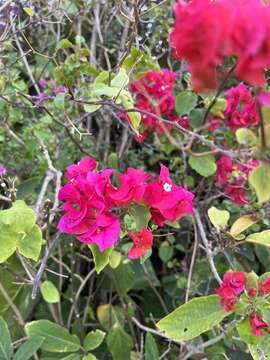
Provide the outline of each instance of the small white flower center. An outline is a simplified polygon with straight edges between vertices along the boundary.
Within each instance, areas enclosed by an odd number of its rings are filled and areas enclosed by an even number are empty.
[[[172,184],[166,183],[163,185],[163,189],[167,192],[170,192],[172,188]]]

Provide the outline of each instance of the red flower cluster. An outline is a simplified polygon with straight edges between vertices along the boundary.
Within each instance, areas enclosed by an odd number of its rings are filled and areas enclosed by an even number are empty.
[[[193,214],[192,206],[193,194],[181,187],[174,184],[169,177],[169,170],[161,164],[160,178],[156,179],[140,170],[131,168],[119,176],[120,184],[119,188],[114,187],[109,179],[115,170],[107,169],[100,172],[96,172],[96,163],[94,159],[86,157],[77,164],[68,166],[65,176],[69,182],[59,190],[59,199],[65,203],[61,206],[65,212],[57,226],[62,232],[77,235],[78,240],[87,244],[95,243],[102,252],[112,246],[119,240],[120,230],[120,220],[114,211],[118,208],[126,208],[133,202],[147,205],[152,216],[152,220],[160,226],[164,225],[164,220],[176,221],[186,214]],[[143,227],[140,232],[131,234],[134,245],[129,255],[130,258],[136,258],[145,254],[152,245],[153,240],[151,232]]]
[[[252,333],[256,336],[258,337],[263,336],[263,334],[262,330],[269,332],[268,326],[261,318],[258,314],[254,313],[249,317],[249,321]]]
[[[240,128],[247,128],[258,124],[260,120],[259,114],[257,108],[256,102],[252,95],[245,85],[241,83],[237,86],[228,90],[227,95],[227,107],[224,113],[225,117],[225,125],[229,127],[233,130],[236,130]]]
[[[218,65],[222,63],[225,57],[236,56],[238,60],[236,69],[236,73],[239,78],[250,83],[252,85],[263,85],[265,82],[264,69],[270,68],[270,5],[260,0],[192,0],[188,2],[182,0],[178,0],[174,7],[175,17],[176,17],[170,40],[177,57],[188,61],[193,78],[193,88],[199,91],[211,88],[215,88],[216,84],[215,79],[215,72]]]
[[[249,201],[246,195],[246,191],[245,186],[250,172],[260,164],[255,160],[249,160],[245,163],[241,163],[233,164],[232,159],[226,156],[222,156],[217,162],[216,185],[221,188],[224,188],[224,192],[235,204],[242,205],[247,204]]]
[[[258,284],[259,286],[260,293],[264,296],[270,294],[270,278],[268,278],[264,281],[260,280]]]
[[[244,290],[245,286],[247,282],[247,278],[245,274],[242,272],[229,272],[224,275],[222,284],[221,285],[216,291],[220,298],[220,303],[224,310],[228,312],[232,311],[237,303],[238,299],[238,295],[242,293]]]
[[[152,70],[148,71],[142,78],[134,82],[130,86],[130,90],[136,97],[135,105],[137,109],[143,110],[171,121],[175,121],[187,129],[189,125],[187,118],[179,117],[175,112],[175,98],[173,93],[175,78],[176,78],[175,73],[171,72],[167,69],[163,69],[159,72]],[[150,116],[142,113],[142,123],[144,127],[140,134],[136,136],[137,141],[141,142],[145,140],[152,131],[156,130],[159,135],[171,129],[173,127],[169,124],[162,123]],[[127,119],[129,118],[124,114],[123,116]]]

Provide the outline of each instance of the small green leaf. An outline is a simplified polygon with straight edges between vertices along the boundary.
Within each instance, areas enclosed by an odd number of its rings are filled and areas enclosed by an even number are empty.
[[[81,348],[79,338],[75,335],[71,335],[68,330],[61,326],[57,324],[47,320],[38,320],[26,324],[25,328],[26,334],[30,337],[35,337],[37,336],[44,337],[44,341],[41,347],[43,350],[51,352],[57,352],[61,353],[70,352],[76,352]]]
[[[97,329],[97,330],[89,332],[86,337],[85,337],[83,346],[86,351],[89,351],[97,348],[103,341],[106,334],[106,333],[102,331]]]
[[[6,323],[2,317],[0,317],[0,359],[3,360],[10,360],[13,353],[13,349],[11,341],[11,339],[7,324]]]
[[[213,175],[214,174],[215,174],[217,168],[216,165],[215,161],[215,157],[211,155],[207,155],[203,156],[190,156],[188,161],[190,166],[194,170],[199,174],[204,177],[208,177]]]
[[[173,247],[166,241],[164,241],[159,248],[159,252],[158,253],[161,260],[165,263],[172,258],[173,254]]]
[[[153,336],[148,332],[146,335],[145,346],[145,360],[155,360],[159,359],[159,353],[157,345],[155,340]]]
[[[57,303],[60,301],[60,297],[58,289],[55,286],[51,281],[45,281],[41,284],[40,288],[43,299],[48,303]]]
[[[88,113],[92,113],[100,109],[101,107],[101,105],[96,104],[90,105],[92,104],[85,104],[84,107],[84,111]]]
[[[2,263],[6,261],[15,251],[17,246],[18,241],[21,235],[19,235],[11,230],[10,227],[6,226],[1,226],[0,224],[0,263]]]
[[[198,98],[196,94],[192,92],[188,91],[183,91],[179,93],[178,93],[175,100],[175,106],[176,112],[180,115],[187,115],[191,112],[190,111],[194,109],[197,103]]]
[[[32,229],[35,223],[35,214],[33,210],[25,204],[25,202],[21,200],[17,200],[10,209],[0,211],[0,224],[9,225],[12,227],[12,231],[14,232],[21,233],[29,233]]]
[[[248,236],[245,240],[248,242],[252,243],[256,243],[262,245],[270,247],[270,230],[266,230],[261,232],[252,234]]]
[[[28,360],[32,358],[32,357],[41,346],[44,341],[44,337],[40,337],[36,336],[29,339],[22,345],[20,347],[17,351],[15,355],[13,360]]]
[[[109,263],[110,256],[113,250],[113,247],[111,247],[102,252],[99,249],[97,245],[93,244],[89,245],[89,247],[91,251],[93,256],[96,272],[99,274]]]
[[[116,287],[118,291],[122,296],[126,294],[133,287],[135,280],[135,276],[134,271],[131,265],[131,263],[127,263],[123,264],[123,263],[115,269],[113,275],[115,277],[115,281]]]
[[[195,298],[184,304],[162,319],[158,322],[157,327],[162,331],[171,339],[183,341],[192,339],[209,330],[222,321],[224,317],[229,315],[221,308],[219,297],[216,295],[209,295],[211,296]]]
[[[23,7],[24,12],[28,15],[28,16],[33,17],[35,13],[33,9],[29,7]]]
[[[60,110],[64,110],[65,106],[65,93],[60,93],[58,94],[57,94],[53,101],[54,104],[56,108]]]
[[[110,265],[112,269],[115,269],[120,265],[122,257],[121,253],[116,251],[113,251],[110,257],[109,262]]]
[[[126,70],[124,68],[120,68],[120,70],[118,74],[112,79],[111,84],[112,87],[117,87],[121,89],[127,86],[129,82],[129,76],[127,74]]]
[[[258,200],[259,203],[263,203],[269,200],[270,198],[270,166],[268,165],[261,165],[253,170],[250,174],[249,177],[249,182],[252,187],[253,187],[256,193]]]
[[[89,354],[85,356],[84,356],[82,360],[97,360],[97,359],[93,354]]]
[[[127,334],[123,328],[119,325],[115,325],[110,331],[107,337],[107,345],[112,355],[113,359],[114,360],[126,360],[130,358],[130,353],[133,346],[133,344],[131,336]]]
[[[42,243],[42,233],[40,228],[38,225],[34,225],[32,229],[29,233],[25,234],[19,239],[18,244],[18,249],[21,254],[27,258],[32,259],[35,261],[37,261],[39,257],[41,249]]]
[[[224,210],[220,210],[217,208],[213,206],[212,207],[208,209],[208,215],[211,222],[213,224],[217,231],[219,231],[222,229],[226,228],[228,222],[230,217],[230,213],[228,211]]]
[[[58,43],[57,48],[58,49],[62,49],[73,48],[73,44],[67,39],[63,39]]]
[[[236,131],[236,138],[238,143],[247,147],[256,145],[258,142],[258,140],[256,136],[253,132],[253,131],[247,128],[241,128]]]
[[[251,329],[248,318],[247,318],[237,325],[237,330],[242,341],[248,344],[252,344],[253,345],[258,344],[260,338],[252,334]]]
[[[151,215],[148,207],[144,205],[140,205],[134,204],[130,209],[130,214],[136,223],[137,231],[140,231],[142,227],[146,227],[146,229],[151,218]]]

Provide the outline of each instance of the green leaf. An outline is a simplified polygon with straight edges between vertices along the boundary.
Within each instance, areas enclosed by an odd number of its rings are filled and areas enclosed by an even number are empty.
[[[256,136],[253,132],[253,131],[247,128],[241,128],[236,131],[236,138],[238,143],[247,147],[256,145],[258,142],[258,140]]]
[[[110,265],[112,269],[115,269],[120,265],[122,257],[121,253],[116,251],[113,251],[110,257],[109,262]]]
[[[123,264],[123,263],[114,270],[113,275],[115,277],[115,281],[116,287],[119,293],[122,295],[126,294],[133,287],[135,279],[134,276],[134,272],[130,262]]]
[[[8,226],[1,226],[1,223],[0,225],[0,263],[4,262],[15,252],[19,238],[21,235],[18,236],[18,234],[13,232]]]
[[[127,74],[126,70],[124,68],[120,68],[120,70],[118,74],[113,78],[111,82],[111,86],[114,87],[123,88],[127,86],[129,82],[129,76]]]
[[[25,329],[26,333],[29,337],[33,337],[37,336],[44,337],[44,341],[40,348],[46,351],[63,353],[61,352],[76,352],[81,348],[79,338],[75,335],[71,335],[68,330],[61,326],[50,321],[46,320],[38,320],[26,324]]]
[[[193,128],[197,128],[201,126],[203,124],[203,120],[205,115],[206,110],[204,109],[195,109],[193,110],[192,110],[189,116],[189,122],[192,127]]]
[[[128,91],[123,90],[120,95],[119,98],[122,105],[126,110],[129,110],[134,108],[134,103],[133,99],[131,95]],[[138,130],[141,122],[141,114],[138,112],[128,112],[126,113],[129,118],[133,128],[134,128],[135,133]]]
[[[36,336],[29,339],[22,345],[20,347],[17,351],[15,355],[13,360],[27,360],[32,358],[32,357],[41,346],[44,341],[44,337],[40,337]]]
[[[130,359],[130,353],[133,346],[133,344],[131,336],[127,334],[123,328],[119,325],[115,325],[110,331],[107,337],[107,345],[112,355],[113,359],[114,360],[125,360]]]
[[[11,341],[11,339],[7,324],[6,323],[2,317],[0,317],[0,359],[3,360],[10,360],[13,353],[13,349]]]
[[[151,215],[148,207],[144,205],[140,205],[136,204],[130,208],[130,214],[136,223],[137,231],[140,231],[142,227],[146,227],[146,229],[151,218]]]
[[[102,327],[108,331],[116,324],[120,324],[124,322],[125,320],[125,315],[123,309],[119,306],[115,306],[108,304],[103,304],[98,306],[97,311],[97,317]]]
[[[207,155],[203,156],[190,156],[188,161],[190,166],[194,170],[199,174],[204,177],[208,177],[213,175],[214,174],[215,174],[217,168],[216,165],[215,161],[215,157],[211,155]]]
[[[110,256],[113,250],[113,247],[111,247],[102,252],[101,252],[96,244],[92,244],[88,246],[91,251],[93,256],[96,272],[99,274],[109,263]]]
[[[64,110],[65,106],[65,93],[60,93],[58,94],[57,94],[53,101],[54,104],[56,108],[60,110]]]
[[[170,339],[179,340],[190,340],[209,330],[214,326],[221,322],[224,317],[229,315],[221,308],[219,297],[216,295],[209,295],[211,296],[195,298],[178,308],[158,322],[157,327],[167,335]]]
[[[219,231],[222,229],[226,228],[228,222],[230,217],[230,213],[228,211],[224,210],[220,210],[214,206],[212,206],[212,207],[208,209],[208,215],[211,222],[213,224],[217,231]]]
[[[85,356],[84,356],[82,360],[96,360],[97,359],[93,354],[89,354]]]
[[[47,280],[48,281],[44,281],[41,285],[40,288],[43,299],[48,303],[57,303],[60,301],[60,297],[58,289],[55,286],[52,282]]]
[[[262,245],[270,247],[270,230],[266,230],[261,232],[252,234],[248,236],[245,240],[248,242],[252,243],[256,243]]]
[[[180,115],[185,115],[190,113],[195,107],[197,103],[198,98],[196,94],[192,92],[188,91],[183,91],[179,93],[178,93],[175,100],[175,106],[176,112]]]
[[[237,325],[237,330],[239,335],[243,342],[247,343],[248,344],[258,344],[258,343],[260,339],[254,335],[252,334],[251,329],[248,318],[247,318]]]
[[[86,351],[89,351],[94,349],[98,347],[103,341],[106,334],[106,333],[102,331],[97,329],[97,330],[89,332],[85,338],[84,341],[83,346]]]
[[[72,42],[67,39],[63,39],[58,43],[57,48],[58,49],[62,49],[73,48],[73,46]]]
[[[268,165],[261,165],[253,170],[250,174],[249,177],[249,182],[252,187],[253,187],[256,193],[258,200],[259,203],[263,203],[269,200],[270,198],[270,166]]]
[[[85,104],[84,107],[84,111],[88,113],[92,113],[100,109],[101,107],[101,105],[96,104],[98,105],[92,104],[94,105],[89,104]]]
[[[42,233],[40,228],[38,225],[34,225],[32,229],[29,233],[25,234],[19,239],[18,244],[18,249],[21,254],[27,258],[32,259],[35,261],[37,261],[39,257],[41,249],[42,243]]]
[[[61,360],[80,360],[82,359],[81,355],[77,354],[71,354],[67,356],[66,355],[63,359],[62,357]]]
[[[122,65],[122,69],[123,68],[129,73],[135,74],[135,79],[137,79],[144,75],[147,71],[151,69],[152,70],[160,71],[160,68],[158,64],[157,60],[152,57],[150,51],[149,54],[145,52],[144,52],[135,47],[132,47],[130,53],[125,59]]]
[[[10,209],[0,211],[0,225],[1,227],[1,223],[5,225],[9,225],[12,226],[12,231],[23,234],[21,233],[29,233],[33,227],[35,223],[35,214],[33,210],[25,204],[25,202],[21,200],[17,200]]]
[[[270,336],[267,334],[264,335],[264,336],[260,338],[260,342],[258,344],[252,345],[248,345],[249,350],[254,360],[264,360],[269,359],[270,355]]]
[[[158,253],[161,260],[165,263],[172,258],[173,254],[174,251],[172,246],[166,241],[163,241],[160,246],[159,248],[159,252]]]
[[[28,7],[23,7],[24,12],[28,15],[28,16],[33,17],[35,13],[33,9]]]
[[[159,353],[157,345],[155,340],[153,336],[148,332],[146,335],[145,346],[145,360],[155,360],[159,359]]]

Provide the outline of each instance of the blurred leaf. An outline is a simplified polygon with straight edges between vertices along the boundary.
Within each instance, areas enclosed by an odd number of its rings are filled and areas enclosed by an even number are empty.
[[[188,91],[182,91],[176,95],[175,102],[175,108],[177,113],[182,116],[183,115],[188,115],[195,107],[197,103],[198,98],[196,94],[192,92]]]
[[[58,94],[57,94],[53,101],[54,104],[56,108],[60,110],[64,110],[65,106],[65,93],[60,93]]]
[[[117,75],[112,79],[111,84],[111,86],[114,87],[123,88],[127,86],[129,82],[129,77],[125,69],[121,67]]]
[[[0,359],[3,360],[10,360],[13,354],[13,349],[11,341],[11,339],[7,324],[6,323],[2,317],[0,317]]]
[[[97,317],[100,323],[104,328],[104,329],[108,330],[113,326],[116,324],[120,324],[124,323],[125,318],[125,314],[123,310],[120,306],[115,306],[108,304],[102,304],[104,305],[99,305],[97,309]]]
[[[116,251],[113,251],[110,257],[109,262],[110,265],[112,269],[115,269],[120,265],[122,257],[121,253]]]
[[[157,345],[155,340],[153,336],[148,332],[146,335],[145,346],[145,360],[155,360],[159,359],[159,353]]]
[[[0,263],[2,263],[6,261],[15,251],[17,246],[18,238],[18,234],[14,232],[7,226],[2,226],[0,223]]]
[[[222,229],[226,228],[228,222],[230,218],[230,213],[226,210],[220,210],[214,206],[212,206],[212,207],[208,209],[208,215],[211,222],[213,224],[217,231],[219,231]]]
[[[44,337],[40,337],[36,336],[29,339],[22,345],[20,346],[15,355],[13,359],[14,360],[26,360],[31,359],[36,352],[41,346],[44,341]]]
[[[130,209],[130,214],[136,223],[137,231],[140,231],[142,227],[146,227],[146,229],[151,218],[151,215],[148,207],[144,205],[140,205],[134,204]]]
[[[130,358],[130,353],[133,346],[133,342],[131,336],[126,333],[124,329],[120,326],[119,325],[115,325],[111,330],[108,335],[107,338],[107,345],[112,355],[113,359],[114,360],[129,360]]]
[[[118,291],[121,295],[123,295],[129,291],[133,286],[134,282],[134,272],[132,268],[130,261],[129,263],[123,264],[123,263],[114,270],[112,276],[116,277],[115,278],[115,284]]]
[[[58,290],[55,286],[51,281],[46,280],[41,284],[40,288],[43,299],[48,303],[58,303],[60,300],[60,295]]]
[[[38,321],[33,321],[25,325],[25,331],[29,337],[35,337],[37,336],[44,337],[44,341],[40,348],[46,351],[63,353],[61,352],[76,352],[81,348],[79,338],[75,335],[71,335],[68,330],[61,326],[48,320],[36,320]]]
[[[97,330],[89,332],[85,338],[84,341],[83,346],[86,351],[89,351],[94,349],[98,347],[103,341],[106,334],[106,333],[102,331],[97,329]]]
[[[21,200],[17,200],[10,209],[6,210],[1,210],[0,212],[0,226],[2,225],[1,224],[8,225],[12,226],[12,230],[15,232],[20,233],[29,233],[35,224],[35,214],[33,210],[25,204],[25,202]]]
[[[101,252],[96,244],[92,244],[88,246],[92,253],[95,265],[95,268],[98,275],[109,263],[110,256],[113,250],[113,247],[111,247],[102,252]]]
[[[209,295],[211,296],[195,298],[184,304],[162,319],[157,323],[157,327],[162,331],[171,339],[183,341],[192,339],[209,330],[222,321],[224,317],[228,316],[228,312],[227,314],[220,305],[220,301],[218,295]]]
[[[19,239],[18,244],[18,249],[21,254],[27,258],[32,259],[35,261],[37,261],[39,257],[41,249],[42,243],[42,233],[40,228],[38,225],[34,225],[30,232],[24,235]]]
[[[57,45],[57,49],[62,49],[73,48],[73,46],[72,42],[67,39],[62,39]]]
[[[89,354],[85,356],[84,356],[82,360],[97,360],[97,359],[93,354]]]
[[[208,177],[213,175],[214,174],[215,174],[217,168],[216,165],[215,161],[215,157],[211,155],[207,155],[203,156],[190,156],[188,161],[190,166],[194,170],[199,174],[204,177]]]
[[[241,128],[236,131],[236,138],[238,143],[247,147],[256,145],[258,142],[258,140],[256,136],[253,132],[253,131],[247,128]]]
[[[270,230],[266,230],[261,232],[252,234],[248,236],[245,240],[248,242],[255,243],[266,246],[270,247]]]
[[[165,242],[162,242],[159,248],[159,252],[158,253],[161,260],[165,263],[172,258],[173,254],[173,248],[167,241],[163,241]]]
[[[235,238],[240,234],[246,230],[251,226],[257,222],[258,220],[255,216],[249,215],[244,215],[237,219],[233,224],[230,230],[230,232],[231,236]]]
[[[262,165],[252,170],[252,171],[249,176],[249,182],[250,184],[254,189],[256,193],[258,200],[259,203],[263,203],[269,200],[270,198],[270,166],[268,165]]]
[[[35,13],[33,9],[29,7],[23,7],[24,12],[31,17],[33,17]]]

